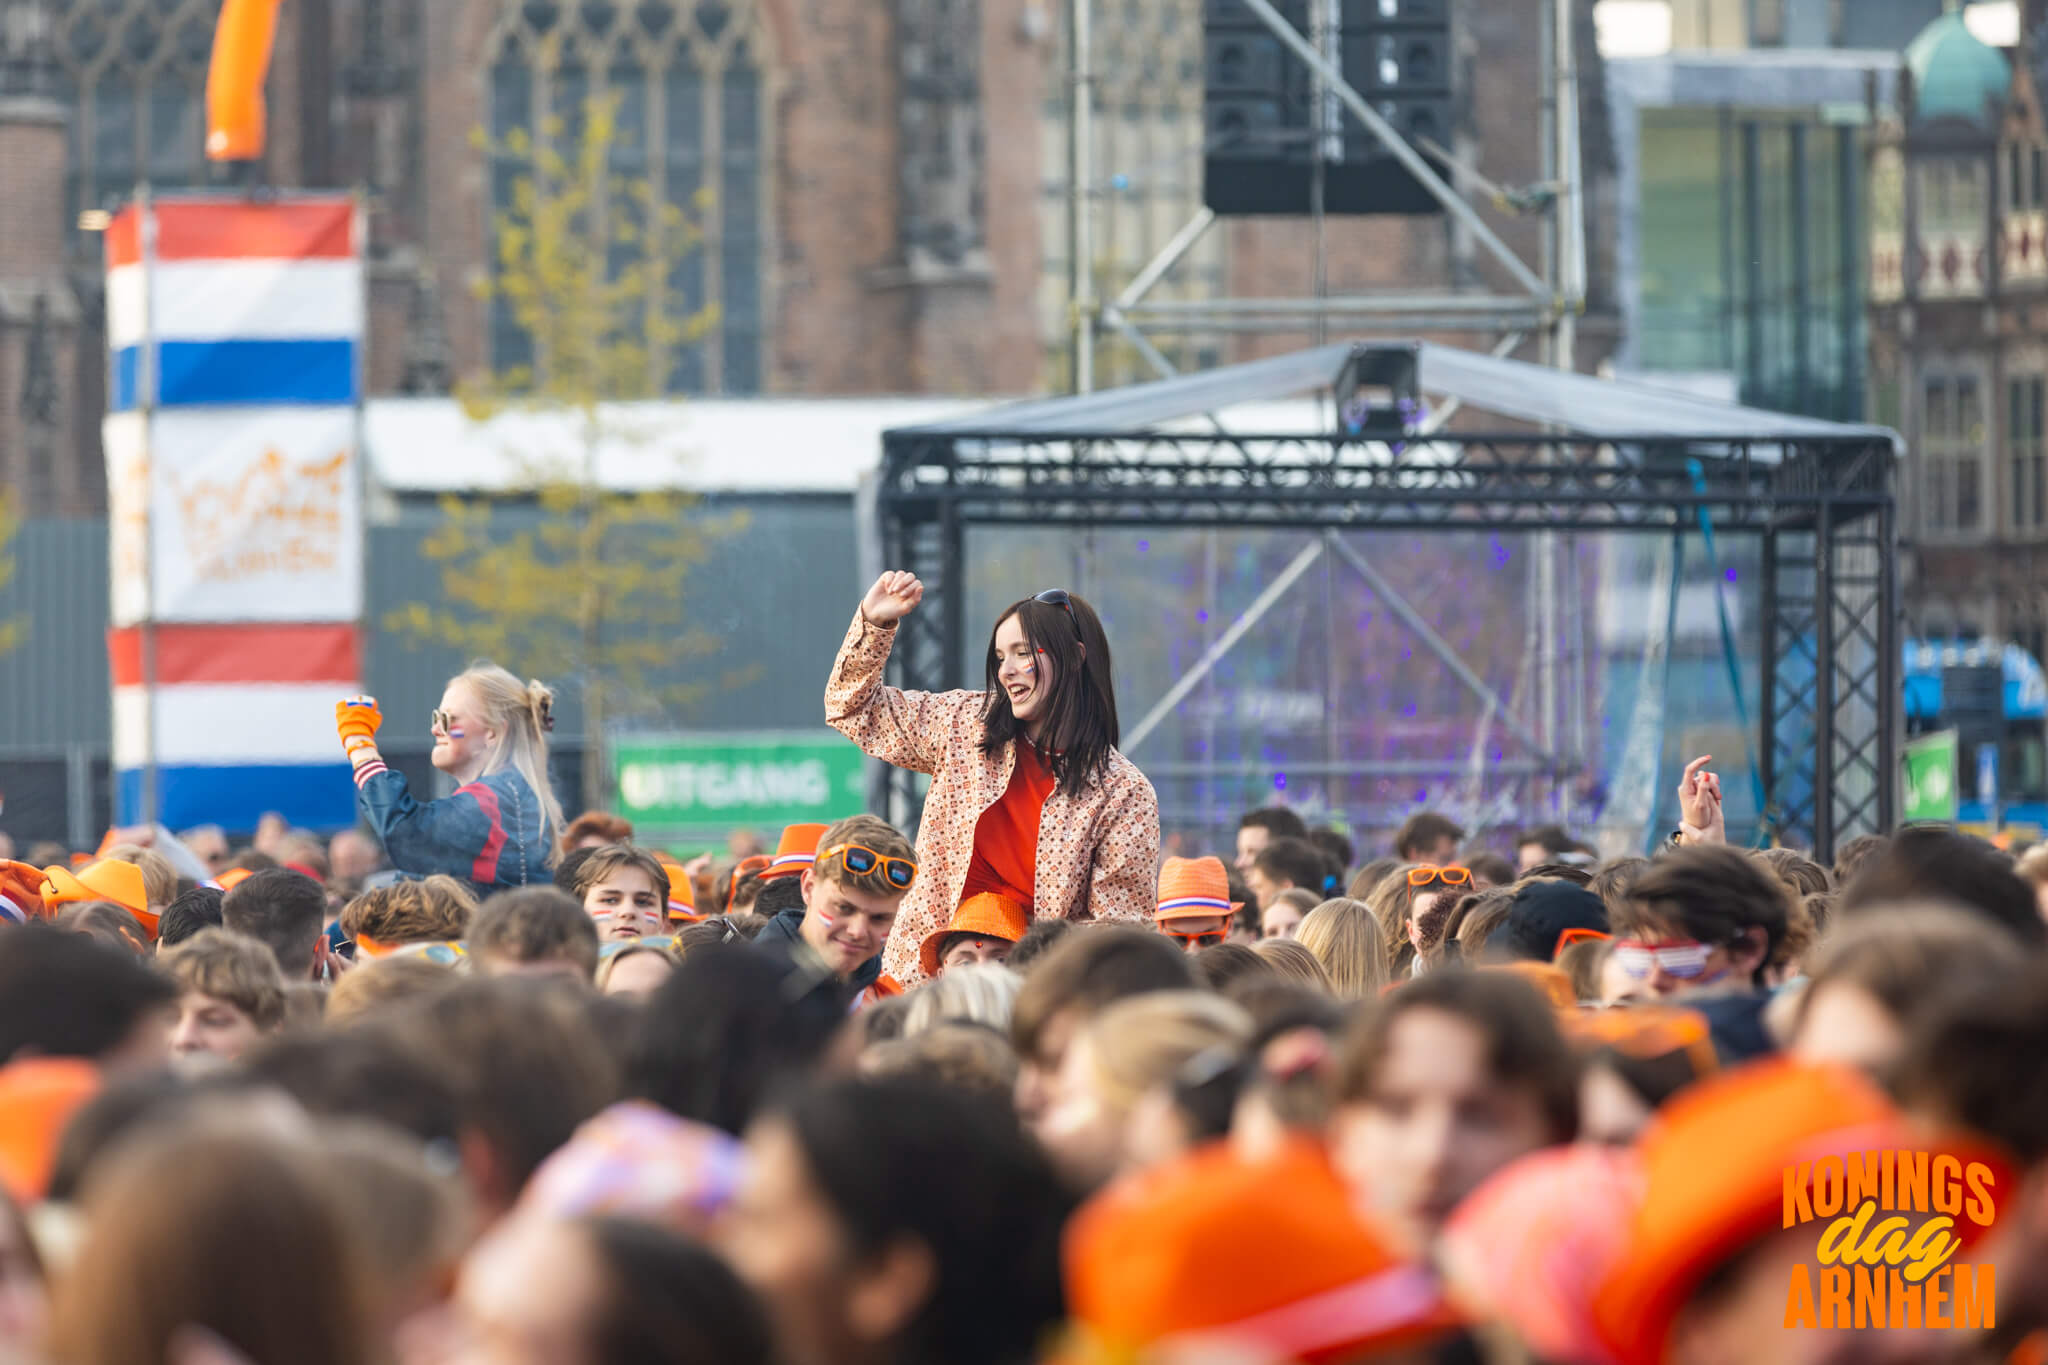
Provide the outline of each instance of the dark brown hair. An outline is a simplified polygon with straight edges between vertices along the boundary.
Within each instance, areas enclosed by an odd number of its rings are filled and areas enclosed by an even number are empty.
[[[1761,985],[1765,968],[1775,961],[1786,935],[1792,901],[1791,890],[1766,864],[1731,846],[1714,844],[1686,846],[1661,854],[1631,888],[1627,901],[1611,919],[1611,928],[1618,938],[1641,934],[1653,919],[1672,924],[1702,943],[1725,946],[1736,942],[1751,928],[1763,928],[1767,941],[1752,980]]]
[[[512,891],[500,892],[485,900],[472,918],[468,935],[468,949],[479,970],[489,971],[488,955],[496,954],[521,964],[560,958],[577,966],[586,978],[595,971],[600,946],[593,921],[573,896],[553,886],[530,885]]]
[[[992,629],[986,656],[982,752],[990,755],[1024,736],[998,678],[1000,664],[994,638],[1004,622],[1016,616],[1029,646],[1051,663],[1052,679],[1036,752],[1064,794],[1075,797],[1103,775],[1121,735],[1113,686],[1110,648],[1096,611],[1078,595],[1069,594],[1068,605],[1055,605],[1027,597],[1000,613]]]
[[[250,1361],[322,1365],[359,1365],[371,1357],[369,1287],[362,1256],[312,1161],[279,1142],[196,1122],[189,1130],[129,1145],[87,1189],[87,1225],[76,1263],[57,1283],[49,1345],[52,1358],[103,1365],[161,1365],[182,1328],[214,1334]],[[107,1303],[108,1286],[120,1286],[118,1306]]]
[[[1909,1106],[1942,1122],[1960,1125],[1997,1141],[2031,1168],[2048,1158],[2048,1086],[2015,1082],[2016,1078],[2034,1072],[2048,1052],[2048,963],[2032,958],[2015,969],[2012,978],[1989,990],[1978,980],[1954,982],[1937,989],[1910,1030],[1896,1073],[1897,1090]]]
[[[1400,828],[1395,838],[1395,852],[1404,861],[1419,860],[1418,850],[1431,847],[1447,839],[1454,843],[1462,843],[1466,832],[1452,820],[1438,813],[1426,811],[1410,816]]]
[[[601,838],[605,844],[623,844],[631,841],[634,833],[633,825],[621,816],[591,809],[581,814],[568,824],[563,836],[564,845],[574,845],[586,838]]]
[[[1338,1056],[1337,1097],[1341,1103],[1370,1103],[1396,1025],[1404,1015],[1419,1010],[1436,1010],[1470,1024],[1484,1039],[1487,1067],[1495,1082],[1504,1086],[1527,1086],[1534,1090],[1556,1142],[1571,1141],[1578,1128],[1578,1065],[1558,1026],[1553,1008],[1533,987],[1512,972],[1444,968],[1406,982],[1363,1013],[1346,1038]]]

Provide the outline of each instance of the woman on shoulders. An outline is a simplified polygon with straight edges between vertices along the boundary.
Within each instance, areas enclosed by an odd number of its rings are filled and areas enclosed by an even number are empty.
[[[374,697],[354,697],[336,704],[337,730],[354,767],[361,814],[382,840],[393,868],[416,877],[445,873],[471,882],[482,894],[549,880],[564,828],[563,814],[549,782],[547,733],[552,729],[552,691],[538,681],[523,683],[503,668],[480,663],[450,681],[431,718],[432,764],[458,782],[454,795],[422,803],[410,792],[407,778],[385,766],[374,741],[383,718]]]
[[[1083,599],[1059,588],[1014,603],[997,617],[986,658],[985,689],[937,694],[905,692],[881,681],[898,624],[921,600],[924,586],[910,573],[884,573],[863,600],[835,662],[826,693],[826,719],[872,757],[933,778],[917,840],[920,874],[902,908],[885,953],[885,970],[907,986],[923,979],[918,947],[966,898],[984,893],[1009,897],[1040,918],[1150,920],[1160,837],[1156,796],[1146,777],[1116,747],[1120,733],[1112,686],[1110,649],[1098,616]]]

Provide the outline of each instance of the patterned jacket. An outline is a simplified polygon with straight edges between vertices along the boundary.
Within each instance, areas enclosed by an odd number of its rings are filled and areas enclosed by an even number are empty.
[[[980,752],[984,692],[964,690],[938,694],[901,691],[882,682],[895,631],[870,625],[857,613],[835,662],[825,695],[826,720],[874,758],[932,778],[917,842],[920,876],[903,904],[884,954],[884,971],[908,988],[924,979],[918,952],[924,937],[949,922],[965,884],[980,816],[1006,792],[1016,761],[1015,741],[990,756]],[[1045,918],[1149,921],[1155,906],[1160,835],[1156,793],[1137,766],[1114,750],[1106,770],[1075,797],[1055,789],[1042,808],[1033,892],[1035,915]]]
[[[444,873],[469,882],[482,894],[551,880],[541,804],[517,770],[507,768],[461,787],[452,796],[422,803],[411,794],[406,778],[377,760],[365,763],[355,772],[361,814],[382,840],[393,868],[417,878]]]

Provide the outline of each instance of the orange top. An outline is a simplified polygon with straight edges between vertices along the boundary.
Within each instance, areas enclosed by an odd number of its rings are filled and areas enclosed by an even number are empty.
[[[58,1146],[66,1124],[100,1089],[99,1068],[90,1061],[65,1057],[34,1057],[17,1060],[0,1069],[0,1185],[20,1204],[32,1204],[42,1199],[56,1160]]]
[[[973,852],[960,900],[964,902],[975,895],[990,894],[1006,897],[1029,910],[1033,907],[1038,836],[1043,805],[1056,786],[1054,778],[1028,742],[1016,741],[1016,764],[1004,794],[982,813],[976,827]]]

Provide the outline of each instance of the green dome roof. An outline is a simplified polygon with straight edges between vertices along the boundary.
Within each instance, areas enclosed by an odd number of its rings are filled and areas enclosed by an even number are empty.
[[[1967,27],[1960,10],[1952,10],[1928,25],[1905,49],[1904,60],[1913,83],[1916,122],[1952,117],[1985,122],[1987,101],[2003,101],[2010,92],[2011,74],[2005,55],[1979,40]]]

